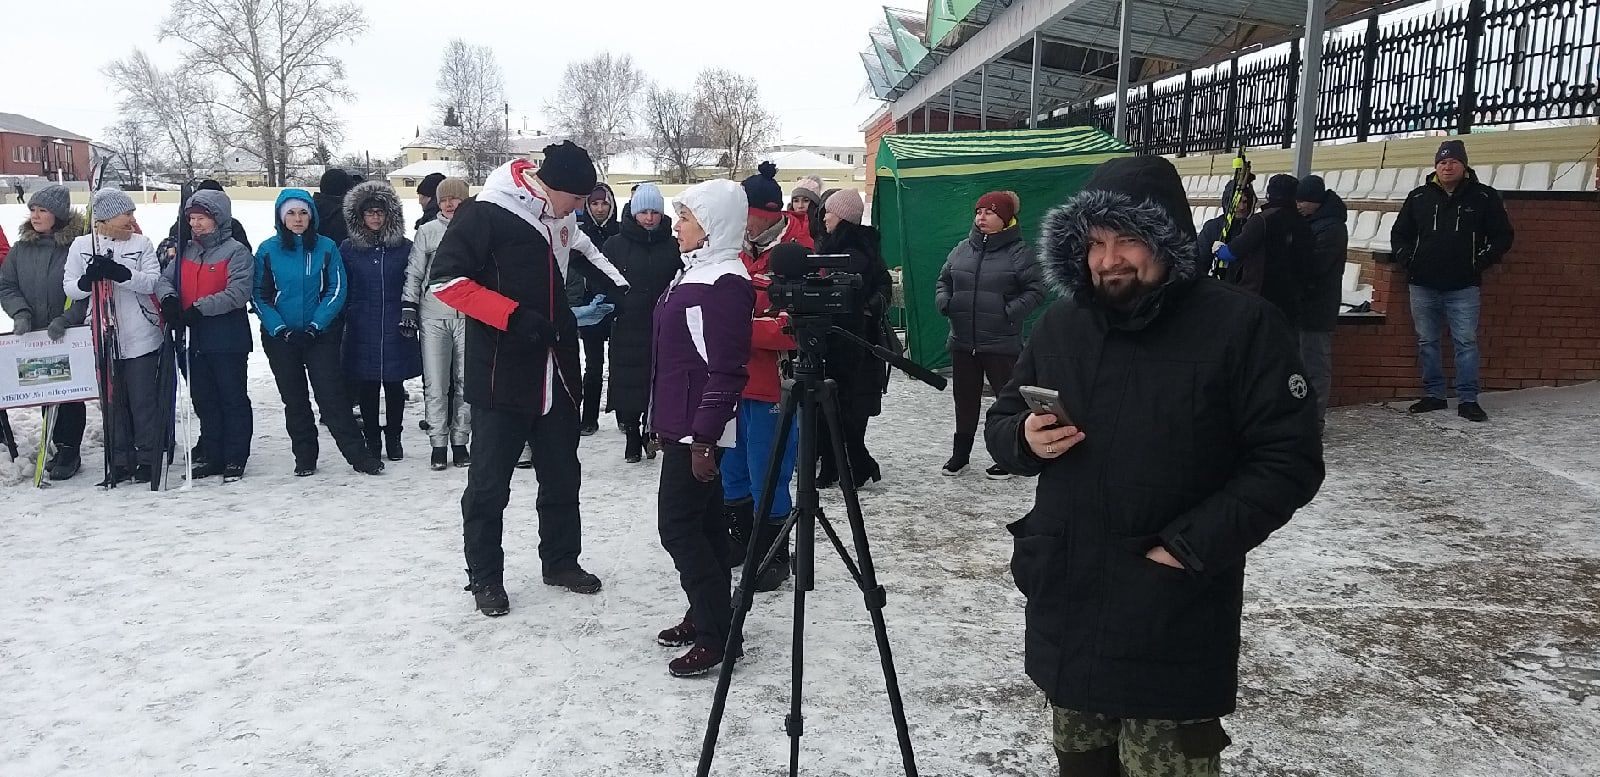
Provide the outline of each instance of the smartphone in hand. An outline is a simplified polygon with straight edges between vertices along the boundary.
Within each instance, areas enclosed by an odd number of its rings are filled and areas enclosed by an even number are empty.
[[[1052,415],[1058,420],[1051,428],[1076,425],[1066,411],[1058,391],[1034,386],[1019,386],[1019,392],[1034,415]]]

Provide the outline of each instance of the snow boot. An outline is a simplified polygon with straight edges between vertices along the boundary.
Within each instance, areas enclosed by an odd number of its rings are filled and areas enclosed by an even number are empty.
[[[129,481],[133,477],[133,473],[132,469],[124,467],[113,467],[111,474],[97,483],[97,487],[106,488]]]
[[[957,433],[954,437],[951,457],[942,468],[941,474],[952,477],[960,474],[969,464],[971,451],[975,438],[975,434],[965,434]]]
[[[402,461],[404,457],[403,453],[401,429],[395,428],[385,430],[386,446],[389,460],[394,461]]]
[[[624,425],[623,430],[625,437],[625,463],[639,463],[643,457],[643,440],[638,425]]]
[[[245,469],[245,465],[240,464],[226,465],[222,474],[224,483],[233,483],[243,478]]]
[[[199,461],[194,466],[191,473],[193,479],[203,479],[218,475],[224,474],[225,466],[219,462],[215,463],[203,461]]]
[[[506,590],[502,583],[496,582],[469,584],[464,590],[471,592],[474,596],[475,608],[484,615],[490,617],[496,617],[503,616],[509,613],[509,598]]]
[[[382,440],[381,430],[375,424],[363,430],[364,438],[367,450],[372,457],[381,459],[383,455]]]
[[[769,592],[777,590],[791,575],[788,535],[779,536],[784,524],[768,520],[760,521],[756,547],[761,559],[765,558],[768,549],[776,545],[777,551],[771,563],[757,576],[753,589],[758,592]]]
[[[47,476],[52,481],[60,481],[69,479],[79,472],[81,468],[81,461],[78,446],[68,445],[60,445],[56,453],[47,464]]]
[[[580,427],[580,436],[588,437],[597,434],[598,430],[598,423],[594,421],[584,421]]]
[[[575,565],[568,569],[551,572],[546,572],[543,576],[543,582],[548,585],[566,588],[574,593],[587,594],[593,594],[599,592],[602,587],[602,580]]]
[[[470,456],[468,446],[464,445],[451,445],[452,465],[457,468],[464,468],[470,466]]]
[[[730,539],[730,568],[735,568],[744,564],[750,540],[749,531],[754,512],[754,501],[748,498],[735,502],[724,502],[723,515]]]
[[[315,474],[317,466],[315,462],[301,462],[295,464],[294,473],[295,477],[308,477]]]
[[[692,621],[687,616],[677,625],[659,632],[657,636],[657,644],[666,647],[682,647],[694,644],[696,629]]]
[[[355,471],[368,475],[380,475],[384,470],[385,466],[382,460],[376,456],[369,455],[368,457],[358,461],[352,465]]]
[[[133,482],[137,484],[146,484],[151,481],[153,474],[153,466],[146,464],[140,464],[134,467],[132,478]]]
[[[669,662],[668,667],[670,674],[675,677],[693,677],[703,675],[718,667],[723,661],[723,651],[720,646],[716,647],[696,645],[684,655]]]
[[[444,471],[449,467],[448,454],[448,449],[443,446],[433,446],[432,451],[430,465],[431,470],[436,471]]]

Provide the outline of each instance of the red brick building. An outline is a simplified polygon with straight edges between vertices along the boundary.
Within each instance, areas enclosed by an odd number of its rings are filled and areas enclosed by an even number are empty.
[[[88,180],[91,164],[90,139],[18,114],[0,113],[0,176],[41,176],[52,180],[59,178],[69,181]]]

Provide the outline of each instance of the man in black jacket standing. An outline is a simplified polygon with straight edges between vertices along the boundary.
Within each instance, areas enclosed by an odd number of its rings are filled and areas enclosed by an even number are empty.
[[[1293,329],[1266,301],[1199,273],[1192,218],[1177,170],[1161,157],[1134,157],[1104,163],[1078,195],[1046,216],[1039,259],[1062,297],[1048,310],[1020,357],[1013,379],[987,414],[986,439],[991,455],[1015,474],[1039,477],[1033,511],[1008,527],[1015,539],[1012,572],[1026,602],[1026,670],[1053,704],[1055,744],[1063,777],[1210,777],[1220,772],[1220,752],[1230,743],[1218,719],[1235,711],[1245,557],[1314,496],[1325,475],[1313,401],[1301,369]],[[1032,414],[1018,391],[1024,384],[1057,391],[1070,420]]]
[[[1313,253],[1301,259],[1305,264],[1299,304],[1299,337],[1306,376],[1315,393],[1320,427],[1325,416],[1332,384],[1332,341],[1340,310],[1343,274],[1348,252],[1347,207],[1339,194],[1328,189],[1320,176],[1310,175],[1300,181],[1295,198],[1299,213],[1305,219],[1314,237],[1315,247]]]
[[[1227,266],[1226,280],[1258,294],[1282,311],[1292,325],[1299,325],[1302,289],[1309,269],[1308,260],[1314,253],[1315,239],[1308,225],[1298,212],[1295,201],[1299,181],[1291,175],[1279,174],[1269,178],[1266,190],[1267,198],[1259,213],[1249,219],[1238,236],[1226,243],[1213,245],[1214,254],[1225,261]]]
[[[519,158],[493,171],[474,201],[458,210],[435,255],[430,282],[436,298],[468,316],[464,396],[472,408],[473,435],[468,483],[462,497],[465,555],[477,610],[490,617],[507,614],[510,603],[504,586],[503,515],[509,500],[511,476],[524,445],[531,445],[538,482],[539,549],[544,582],[580,593],[598,593],[602,582],[577,563],[581,548],[579,497],[581,471],[578,455],[580,380],[577,325],[563,291],[563,274],[589,262],[587,253],[568,254],[577,245],[588,247],[572,215],[596,185],[596,170],[587,152],[570,142],[547,147],[541,167]]]
[[[1459,416],[1476,423],[1488,420],[1479,403],[1479,350],[1477,341],[1482,273],[1501,260],[1510,248],[1515,234],[1498,191],[1478,181],[1470,167],[1463,140],[1446,140],[1436,152],[1435,173],[1407,196],[1391,233],[1395,262],[1407,270],[1411,313],[1418,338],[1419,357],[1425,396],[1408,409],[1415,414],[1448,408],[1440,342],[1446,324],[1452,337]]]

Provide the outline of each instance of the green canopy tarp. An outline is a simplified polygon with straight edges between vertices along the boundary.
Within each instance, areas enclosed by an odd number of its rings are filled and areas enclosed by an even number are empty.
[[[1037,245],[1040,221],[1045,212],[1079,191],[1097,164],[1130,152],[1109,134],[1088,127],[1069,128],[884,136],[876,157],[877,178],[873,206],[873,224],[881,231],[884,256],[890,267],[901,267],[909,357],[930,370],[948,365],[948,325],[934,305],[935,285],[941,268],[952,248],[971,231],[974,203],[986,192],[1000,190],[1016,191],[1023,205],[1019,219],[1029,245]]]

